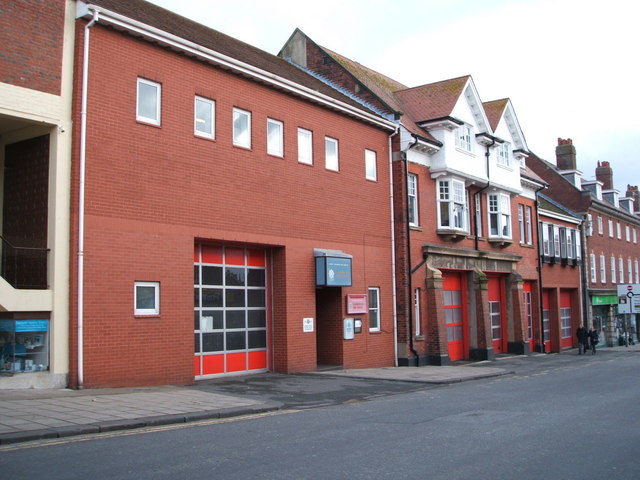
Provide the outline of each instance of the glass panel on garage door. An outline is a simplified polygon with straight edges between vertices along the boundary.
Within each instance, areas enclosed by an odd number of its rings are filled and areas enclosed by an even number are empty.
[[[261,249],[203,244],[196,244],[194,259],[194,373],[197,378],[236,372],[263,370],[267,369],[267,281],[265,251]]]
[[[489,277],[488,284],[489,309],[492,332],[492,340],[494,353],[498,354],[506,351],[506,317],[504,307],[505,306],[504,297],[503,279],[499,277]]]
[[[567,291],[560,291],[560,316],[561,348],[571,348],[573,340],[572,316],[571,299],[571,294]]]

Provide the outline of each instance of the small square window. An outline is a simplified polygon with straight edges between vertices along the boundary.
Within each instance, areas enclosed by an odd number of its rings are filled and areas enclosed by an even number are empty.
[[[313,147],[312,143],[313,135],[311,131],[300,128],[298,128],[298,162],[305,164],[312,165],[313,163]]]
[[[338,143],[338,140],[329,137],[325,137],[325,157],[326,163],[325,165],[328,170],[339,171]]]
[[[135,282],[134,287],[134,309],[135,315],[159,315],[159,289],[160,285],[159,282]]]
[[[138,78],[137,89],[137,104],[136,119],[139,121],[156,125],[160,125],[160,109],[161,87],[159,83],[154,82],[140,78]]]
[[[240,147],[251,148],[251,113],[240,109],[234,108],[233,111],[233,144]]]
[[[365,150],[365,167],[366,179],[376,181],[377,179],[377,163],[376,152],[369,150]]]
[[[215,136],[215,102],[208,99],[196,96],[195,98],[194,115],[194,131],[195,135],[213,139]]]
[[[267,154],[282,157],[283,155],[283,123],[279,121],[271,119],[267,119]]]

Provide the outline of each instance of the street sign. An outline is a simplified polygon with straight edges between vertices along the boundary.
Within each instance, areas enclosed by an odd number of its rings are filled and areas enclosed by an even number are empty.
[[[625,284],[617,286],[618,304],[618,313],[623,314],[640,314],[640,284]]]

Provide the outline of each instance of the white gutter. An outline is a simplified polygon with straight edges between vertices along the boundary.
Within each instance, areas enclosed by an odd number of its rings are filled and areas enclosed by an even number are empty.
[[[175,50],[183,51],[191,56],[202,59],[279,88],[288,92],[356,117],[362,120],[390,130],[397,128],[394,123],[304,86],[274,74],[220,53],[180,37],[114,12],[89,3],[85,8],[85,17],[89,14],[89,10],[100,15],[99,22],[106,25],[112,25],[133,33],[147,40],[152,40]]]
[[[89,43],[90,37],[89,30],[98,20],[99,13],[94,10],[92,19],[85,27],[83,53],[81,114],[80,135],[79,172],[78,226],[78,246],[77,259],[78,263],[77,282],[77,367],[78,371],[77,388],[83,388],[83,326],[84,320],[83,316],[84,304],[83,294],[84,286],[84,221],[85,199],[85,172],[86,154],[87,104],[89,49]]]
[[[394,366],[398,368],[398,342],[397,313],[396,271],[395,252],[395,233],[394,210],[393,167],[392,137],[399,132],[399,126],[396,126],[396,130],[388,137],[389,159],[389,176],[390,198],[390,215],[391,237],[391,251],[392,273],[392,292],[394,345]]]

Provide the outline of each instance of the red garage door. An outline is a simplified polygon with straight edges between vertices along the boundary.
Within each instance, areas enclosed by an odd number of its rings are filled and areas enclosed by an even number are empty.
[[[507,336],[505,304],[503,278],[496,276],[489,276],[488,283],[489,310],[491,322],[493,350],[497,354],[502,353],[507,351]]]
[[[237,372],[266,370],[267,365],[267,283],[265,251],[261,249],[218,245],[196,244],[194,259],[194,335],[195,339],[194,372],[196,377],[200,378]]]
[[[443,272],[444,308],[446,326],[447,330],[448,350],[449,356],[451,361],[456,361],[461,359],[468,358],[468,348],[466,304],[466,292],[463,287],[462,274],[457,272]]]

